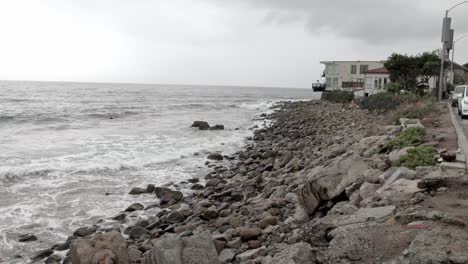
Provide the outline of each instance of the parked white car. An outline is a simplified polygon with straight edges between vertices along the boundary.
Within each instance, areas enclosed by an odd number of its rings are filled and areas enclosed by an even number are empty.
[[[468,116],[468,85],[460,85],[462,86],[457,86],[456,89],[457,89],[460,87],[462,87],[463,91],[462,96],[458,98],[457,105],[458,103],[458,114],[463,118],[466,116]]]
[[[452,96],[451,105],[454,107],[458,105],[458,99],[463,96],[466,85],[458,85],[460,86],[456,86],[453,92]]]

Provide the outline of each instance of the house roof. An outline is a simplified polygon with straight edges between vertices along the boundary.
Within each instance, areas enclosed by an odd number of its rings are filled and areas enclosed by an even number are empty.
[[[375,61],[367,60],[362,60],[364,61],[358,60],[353,61],[351,60],[344,60],[340,61],[320,61],[321,64],[332,63],[377,63],[383,63],[386,61],[384,60],[373,60]]]
[[[455,67],[457,67],[465,71],[466,72],[468,72],[468,68],[462,65],[455,62],[453,62]]]
[[[366,74],[389,74],[389,73],[388,69],[384,68],[380,68],[376,69],[372,69],[367,71]]]

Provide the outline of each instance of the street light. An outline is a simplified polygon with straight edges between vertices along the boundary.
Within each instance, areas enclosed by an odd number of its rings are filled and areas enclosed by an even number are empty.
[[[453,69],[454,63],[455,45],[457,41],[461,40],[468,37],[468,35],[464,35],[458,38],[454,41],[453,42],[452,48],[453,48],[452,52],[451,67],[451,84],[454,85],[454,73]]]
[[[440,54],[441,58],[441,65],[439,83],[438,95],[438,99],[441,100],[442,98],[442,92],[444,84],[444,66],[446,54],[445,54],[447,49],[452,49],[451,45],[453,45],[453,31],[454,30],[450,29],[451,20],[448,16],[448,13],[455,8],[463,4],[468,3],[468,1],[464,1],[453,6],[445,12],[445,17],[443,21],[442,36],[442,49]]]

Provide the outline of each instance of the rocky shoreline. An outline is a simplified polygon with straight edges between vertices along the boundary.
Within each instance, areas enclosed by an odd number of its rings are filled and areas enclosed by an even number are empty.
[[[412,169],[392,167],[391,159],[400,154],[386,151],[385,146],[401,130],[414,125],[411,121],[398,126],[387,125],[385,117],[362,109],[353,104],[337,104],[321,101],[285,102],[277,105],[274,113],[261,117],[272,121],[271,126],[257,130],[243,150],[232,156],[212,155],[206,164],[214,170],[201,181],[192,178],[183,184],[192,190],[185,194],[171,186],[134,187],[129,194],[153,193],[159,202],[150,208],[137,203],[130,206],[120,214],[112,218],[112,226],[99,225],[80,228],[65,242],[37,253],[31,260],[49,263],[144,263],[148,264],[183,263],[261,263],[265,264],[358,263],[468,263],[468,234],[464,228],[467,219],[431,202],[439,195],[448,195],[453,188],[461,194],[468,183],[457,170],[444,170],[437,166]],[[138,210],[155,210],[154,216],[132,220],[128,215]],[[459,202],[458,209],[468,208],[468,203]]]

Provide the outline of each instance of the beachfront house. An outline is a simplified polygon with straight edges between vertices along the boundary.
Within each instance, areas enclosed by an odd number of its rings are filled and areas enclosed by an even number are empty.
[[[360,91],[364,90],[366,73],[370,70],[379,69],[384,67],[383,61],[321,61],[320,63],[325,65],[325,69],[323,75],[325,79],[327,90],[341,90]]]

